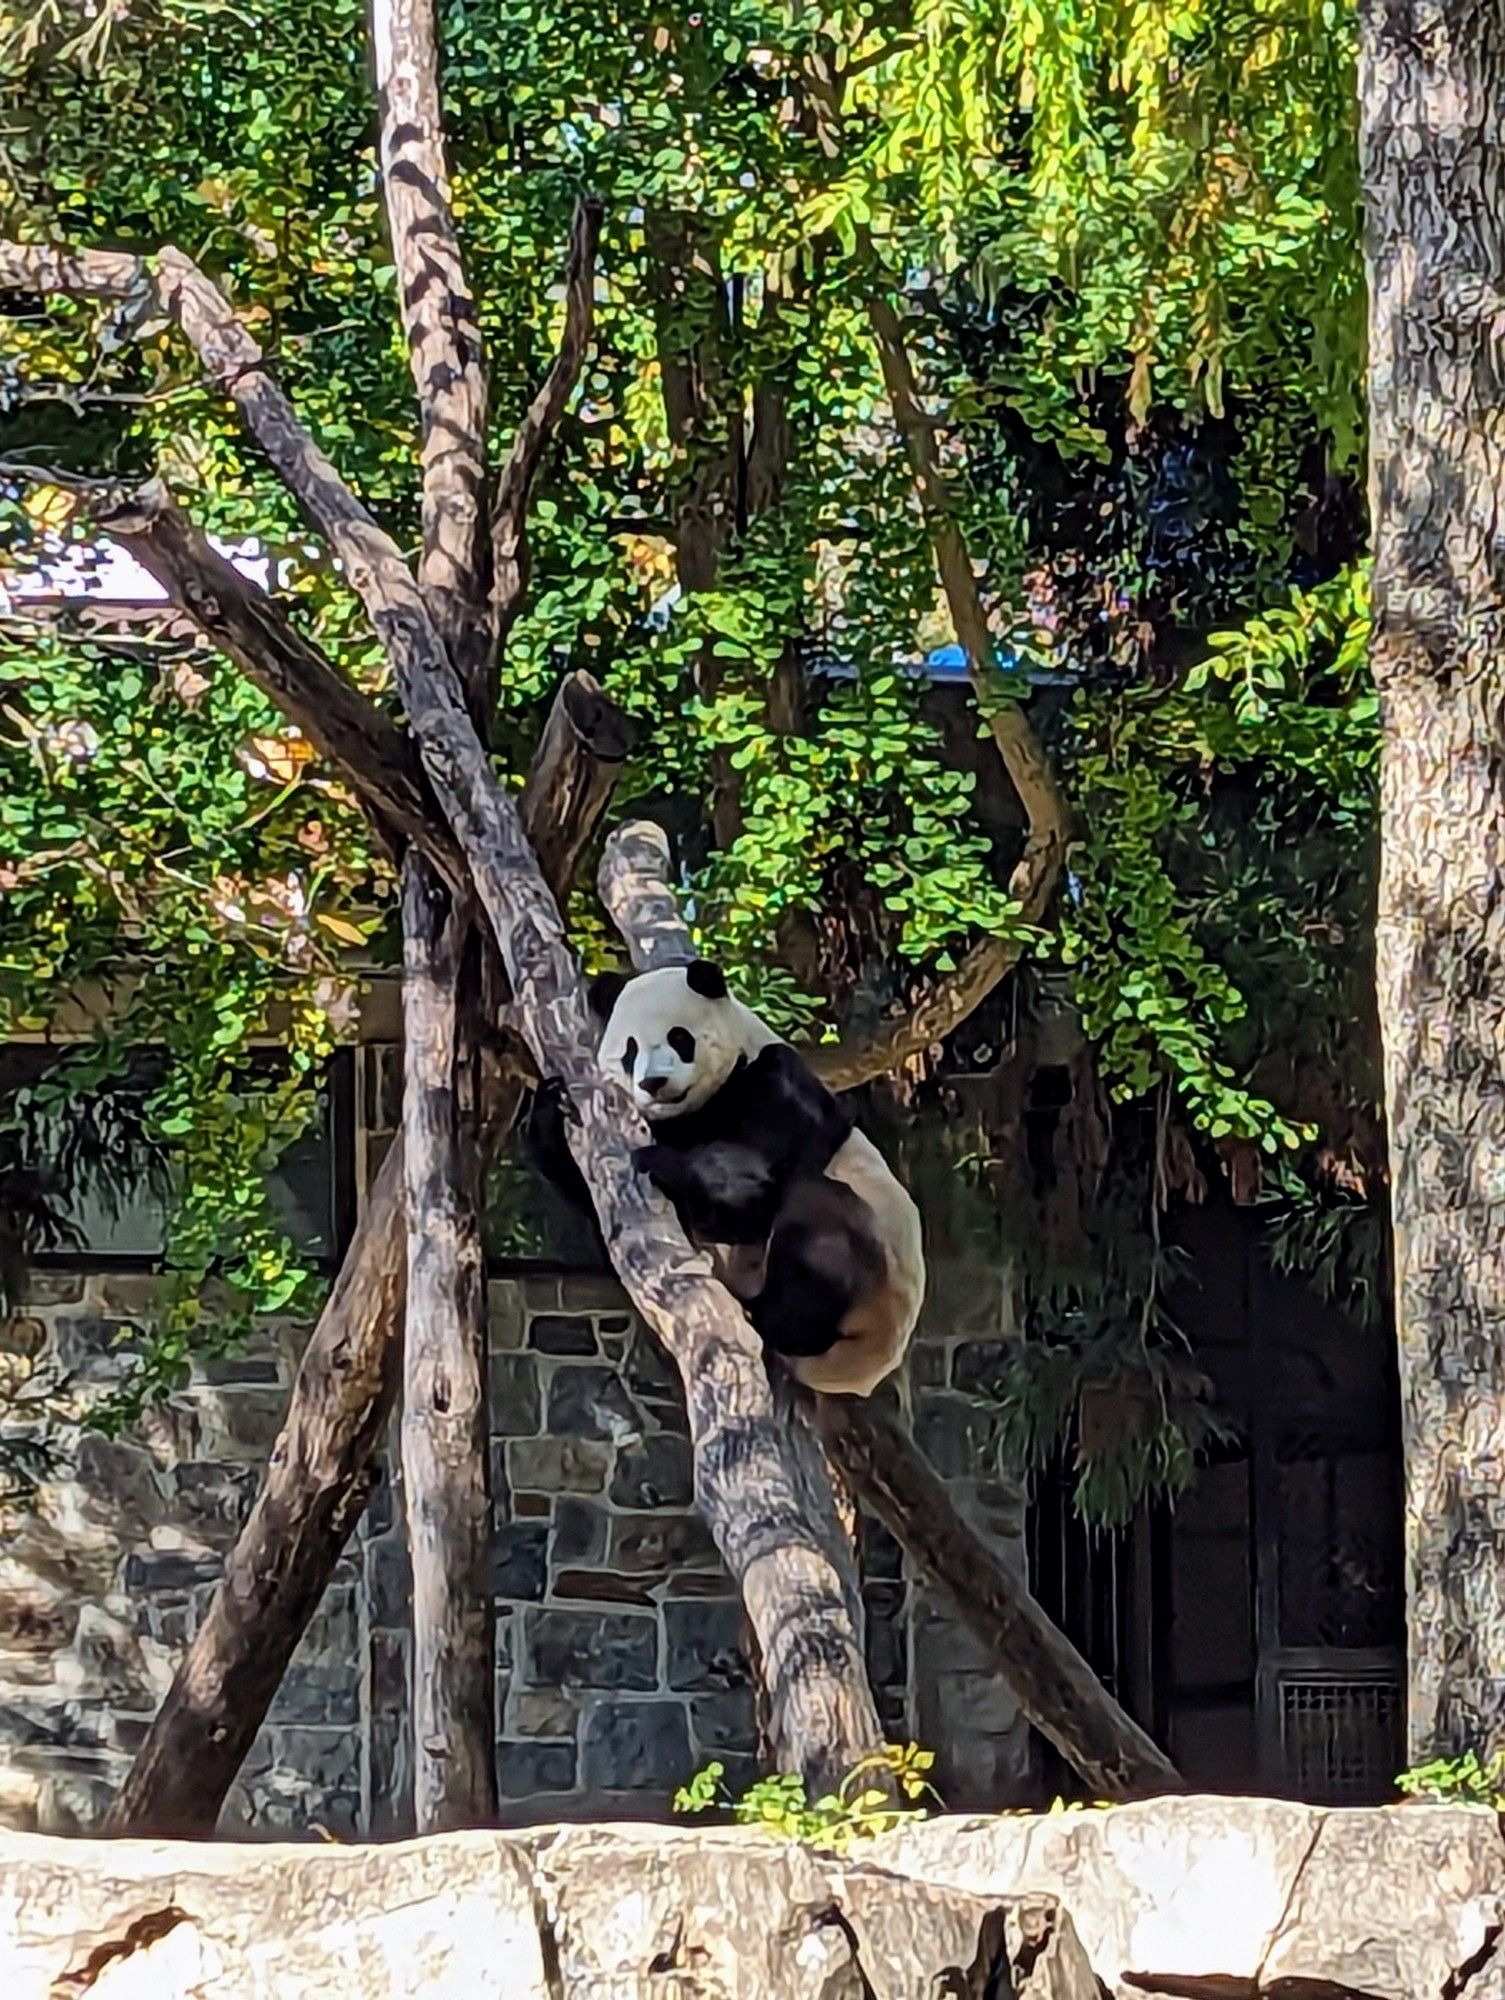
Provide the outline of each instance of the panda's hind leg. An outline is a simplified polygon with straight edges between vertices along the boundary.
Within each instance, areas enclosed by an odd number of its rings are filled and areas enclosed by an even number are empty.
[[[764,1287],[746,1309],[765,1346],[788,1357],[822,1356],[835,1345],[849,1310],[883,1281],[885,1263],[866,1204],[848,1187],[823,1175],[797,1181],[788,1189],[769,1237]]]

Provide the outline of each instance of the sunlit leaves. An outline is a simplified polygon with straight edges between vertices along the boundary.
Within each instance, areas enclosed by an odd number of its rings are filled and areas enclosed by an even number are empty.
[[[1028,664],[1089,674],[1058,752],[1085,831],[1062,937],[1107,1071],[1125,1093],[1172,1086],[1208,1133],[1280,1143],[1292,1134],[1252,1078],[1260,942],[1300,969],[1301,895],[1191,865],[1221,774],[1259,769],[1259,838],[1296,824],[1361,829],[1370,784],[1356,604],[1320,594],[1233,630],[1283,566],[1298,452],[1325,431],[1341,464],[1357,443],[1359,313],[1348,13],[1304,0],[919,1],[898,21],[790,0],[713,0],[681,13],[639,0],[452,0],[441,9],[456,202],[486,341],[499,452],[551,360],[571,204],[589,186],[607,203],[593,357],[536,492],[533,592],[504,661],[496,760],[516,776],[561,668],[588,665],[646,727],[619,799],[674,819],[696,930],[781,1026],[827,1029],[865,957],[898,993],[944,974],[978,937],[1020,935],[1007,884],[1014,849],[984,832],[972,779],[954,765],[907,669],[948,631],[925,527],[885,401],[864,305],[874,283],[900,288],[944,466],[1001,643]],[[172,1044],[175,1082],[154,1113],[175,1149],[184,1211],[173,1253],[191,1279],[228,1260],[251,1300],[286,1301],[291,1272],[245,1206],[266,1150],[296,1125],[295,1103],[251,1104],[240,1058],[278,1000],[310,1062],[337,1029],[318,995],[345,956],[382,950],[385,887],[350,803],[267,706],[196,650],[21,633],[0,664],[0,1002],[19,1025],[76,979],[143,974],[133,1027]],[[321,444],[399,539],[415,539],[418,435],[381,217],[361,4],[280,0],[255,12],[161,0],[112,10],[108,46],[74,47],[84,14],[59,0],[40,39],[0,61],[0,228],[194,252],[223,280]],[[9,319],[0,376],[10,446],[33,464],[113,476],[162,469],[210,533],[261,543],[302,621],[352,680],[390,701],[383,661],[346,586],[173,335],[72,306]],[[1048,558],[1020,433],[1084,486],[1168,406],[1196,421],[1236,408],[1238,591],[1221,572],[1207,586],[1230,629],[1189,679],[1143,669],[1140,539],[1126,533],[1093,573],[1107,635],[1090,657],[1036,596],[1033,570]],[[741,445],[712,589],[675,588],[675,510],[705,455]],[[69,487],[39,476],[14,536],[57,551],[77,532]],[[857,938],[816,993],[780,957],[792,922]],[[722,430],[684,442],[665,410],[676,365],[708,393]],[[755,500],[749,459],[771,393],[787,437],[774,496]],[[694,282],[667,273],[657,243],[693,216]],[[736,827],[718,849],[705,836],[713,787],[731,773]],[[595,962],[614,947],[581,897],[575,929]],[[1129,471],[1107,509],[1138,505]]]

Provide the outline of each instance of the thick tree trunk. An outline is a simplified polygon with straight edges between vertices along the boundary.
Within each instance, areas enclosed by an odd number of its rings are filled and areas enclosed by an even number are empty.
[[[1374,535],[1374,670],[1383,713],[1382,854],[1377,958],[1392,1169],[1397,1321],[1406,1481],[1411,1758],[1419,1762],[1505,1743],[1505,867],[1505,438],[1501,426],[1505,308],[1505,7],[1500,0],[1363,0],[1361,109],[1370,288],[1371,499]]]
[[[412,1673],[415,1822],[419,1834],[485,1824],[496,1817],[494,1682],[486,1294],[478,1211],[479,1177],[460,1102],[462,960],[468,926],[421,855],[410,854],[403,867],[404,1156],[407,1211],[408,1294],[405,1326],[401,1453],[412,1578]]]
[[[225,1575],[105,1823],[112,1832],[188,1835],[210,1832],[367,1499],[374,1453],[385,1431],[396,1391],[406,1284],[403,1147],[399,1140],[381,1166],[335,1286],[305,1352],[261,1489],[226,1564]],[[562,890],[569,877],[553,871],[573,864],[604,812],[618,769],[626,721],[586,675],[564,682],[520,804],[525,827],[551,857],[549,881]],[[502,1090],[486,1107],[482,1154],[511,1124],[517,1095]],[[606,744],[606,759],[595,756],[595,737]]]

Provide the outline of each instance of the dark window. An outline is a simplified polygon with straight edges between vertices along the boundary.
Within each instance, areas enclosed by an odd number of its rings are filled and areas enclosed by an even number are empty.
[[[135,1051],[109,1081],[68,1086],[69,1066],[83,1052],[63,1044],[0,1045],[0,1119],[10,1132],[0,1134],[8,1170],[39,1189],[60,1225],[47,1246],[53,1256],[96,1262],[152,1261],[162,1256],[172,1197],[165,1161],[149,1144],[142,1123],[142,1106],[165,1073],[166,1055],[153,1047]],[[335,1261],[348,1235],[350,1219],[351,1077],[349,1056],[335,1056],[320,1082],[320,1111],[302,1135],[290,1145],[267,1179],[268,1198],[275,1218],[303,1254],[324,1264]],[[247,1090],[285,1075],[286,1055],[275,1048],[253,1051],[246,1065]],[[36,1112],[30,1094],[43,1082],[61,1082],[68,1091],[59,1107]]]

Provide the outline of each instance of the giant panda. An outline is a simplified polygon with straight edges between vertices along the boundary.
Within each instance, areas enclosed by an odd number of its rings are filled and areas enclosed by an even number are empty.
[[[923,1301],[926,1273],[917,1207],[877,1150],[789,1046],[729,991],[721,969],[704,960],[630,976],[609,975],[591,985],[591,1008],[604,1023],[597,1053],[602,1071],[622,1078],[651,1129],[652,1143],[637,1150],[632,1161],[672,1201],[691,1241],[711,1252],[718,1277],[738,1299],[767,1347],[786,1358],[797,1379],[819,1393],[868,1396],[904,1357]],[[557,1085],[539,1091],[529,1129],[534,1161],[578,1204],[589,1204],[588,1191],[566,1145],[563,1095]]]

